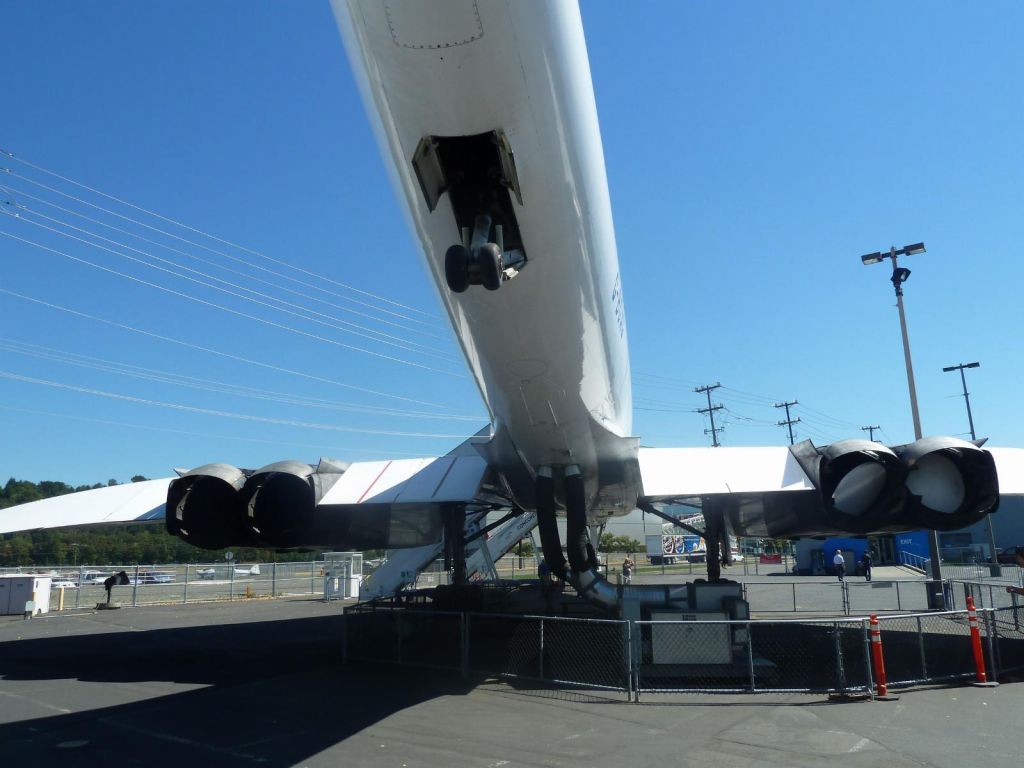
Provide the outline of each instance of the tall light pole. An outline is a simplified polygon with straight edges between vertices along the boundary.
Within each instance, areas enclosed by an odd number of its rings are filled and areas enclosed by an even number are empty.
[[[899,315],[908,385],[914,428],[915,440],[920,440],[922,435],[906,320],[903,299],[902,284],[909,278],[911,271],[898,265],[898,256],[925,253],[924,242],[907,245],[898,249],[892,246],[888,252],[875,252],[861,257],[863,265],[869,265],[879,263],[886,259],[891,259],[893,268],[891,280],[895,290]],[[929,534],[929,549],[932,579],[941,583],[941,564],[939,558],[938,536],[933,529]]]
[[[966,380],[964,370],[970,368],[976,368],[980,367],[979,361],[966,364],[961,364],[954,366],[944,367],[942,372],[951,372],[955,370],[959,370],[961,376],[965,401],[967,410],[970,432],[972,440],[976,440],[976,437],[972,414],[970,406],[969,395],[966,384]]]
[[[956,370],[960,372],[969,423],[970,433],[972,440],[977,440],[975,431],[964,370],[970,368],[980,368],[980,363],[976,361],[971,363],[945,367],[942,372],[951,372]],[[998,562],[991,515],[985,515],[986,526],[990,547],[990,575],[999,576],[1001,572]]]

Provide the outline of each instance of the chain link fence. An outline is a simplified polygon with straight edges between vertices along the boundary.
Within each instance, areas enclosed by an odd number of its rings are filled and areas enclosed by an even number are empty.
[[[758,614],[775,613],[825,613],[847,615],[863,615],[869,612],[894,612],[923,611],[928,609],[928,580],[855,581],[848,579],[841,582],[837,580],[803,580],[778,583],[744,582],[744,598],[757,607]]]
[[[112,600],[131,606],[215,601],[300,595],[322,595],[324,591],[324,561],[278,563],[234,563],[104,566],[83,566],[51,572],[50,610],[88,608],[106,600],[106,592],[103,582],[109,576],[125,571],[130,584],[113,586]]]
[[[868,617],[733,621],[627,621],[411,610],[365,604],[345,610],[344,661],[379,662],[440,668],[498,678],[532,680],[549,684],[620,691],[634,697],[671,693],[823,693],[845,695],[872,695],[877,681],[872,661]],[[976,674],[966,610],[879,616],[883,651],[890,688],[972,679]],[[995,680],[999,673],[1024,669],[1024,616],[1018,606],[979,610],[981,635],[989,678]]]

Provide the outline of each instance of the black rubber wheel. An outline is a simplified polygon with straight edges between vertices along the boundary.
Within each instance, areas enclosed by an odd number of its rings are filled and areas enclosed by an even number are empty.
[[[502,255],[498,246],[494,243],[488,243],[479,247],[477,254],[478,262],[482,283],[487,290],[494,291],[500,287],[502,274]]]
[[[469,252],[464,246],[457,244],[452,246],[446,251],[445,262],[445,271],[446,281],[450,290],[456,293],[463,293],[469,286]]]

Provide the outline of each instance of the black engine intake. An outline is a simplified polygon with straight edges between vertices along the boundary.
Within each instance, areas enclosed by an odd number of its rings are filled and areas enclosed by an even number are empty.
[[[168,532],[196,546],[207,549],[219,549],[230,546],[252,546],[255,542],[245,526],[238,493],[247,479],[241,469],[225,464],[207,464],[194,469],[182,475],[169,485],[166,506],[165,524]]]
[[[908,495],[906,510],[914,522],[914,527],[939,530],[955,530],[974,523],[999,507],[999,488],[997,471],[992,455],[970,442],[950,437],[930,437],[894,449],[909,469],[906,484]]]
[[[435,543],[440,540],[442,527],[441,504],[361,503],[320,504],[325,496],[348,469],[349,464],[322,459],[316,467],[297,461],[280,461],[255,471],[242,470],[225,464],[209,464],[185,473],[171,484],[168,491],[166,525],[169,532],[197,546],[209,549],[218,549],[231,546],[250,546],[281,550],[329,548],[337,550],[412,547]]]

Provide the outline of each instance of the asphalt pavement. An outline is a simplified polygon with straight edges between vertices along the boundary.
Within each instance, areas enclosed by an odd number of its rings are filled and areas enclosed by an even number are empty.
[[[26,621],[18,617],[0,617],[0,743],[5,766],[292,766],[546,766],[664,766],[672,763],[711,766],[889,766],[1016,766],[1020,758],[1019,712],[1024,703],[1024,683],[1012,682],[993,689],[954,687],[904,692],[898,701],[836,702],[808,695],[663,695],[632,703],[623,696],[540,689],[398,667],[340,664],[340,604],[307,599],[281,599],[54,614]]]

